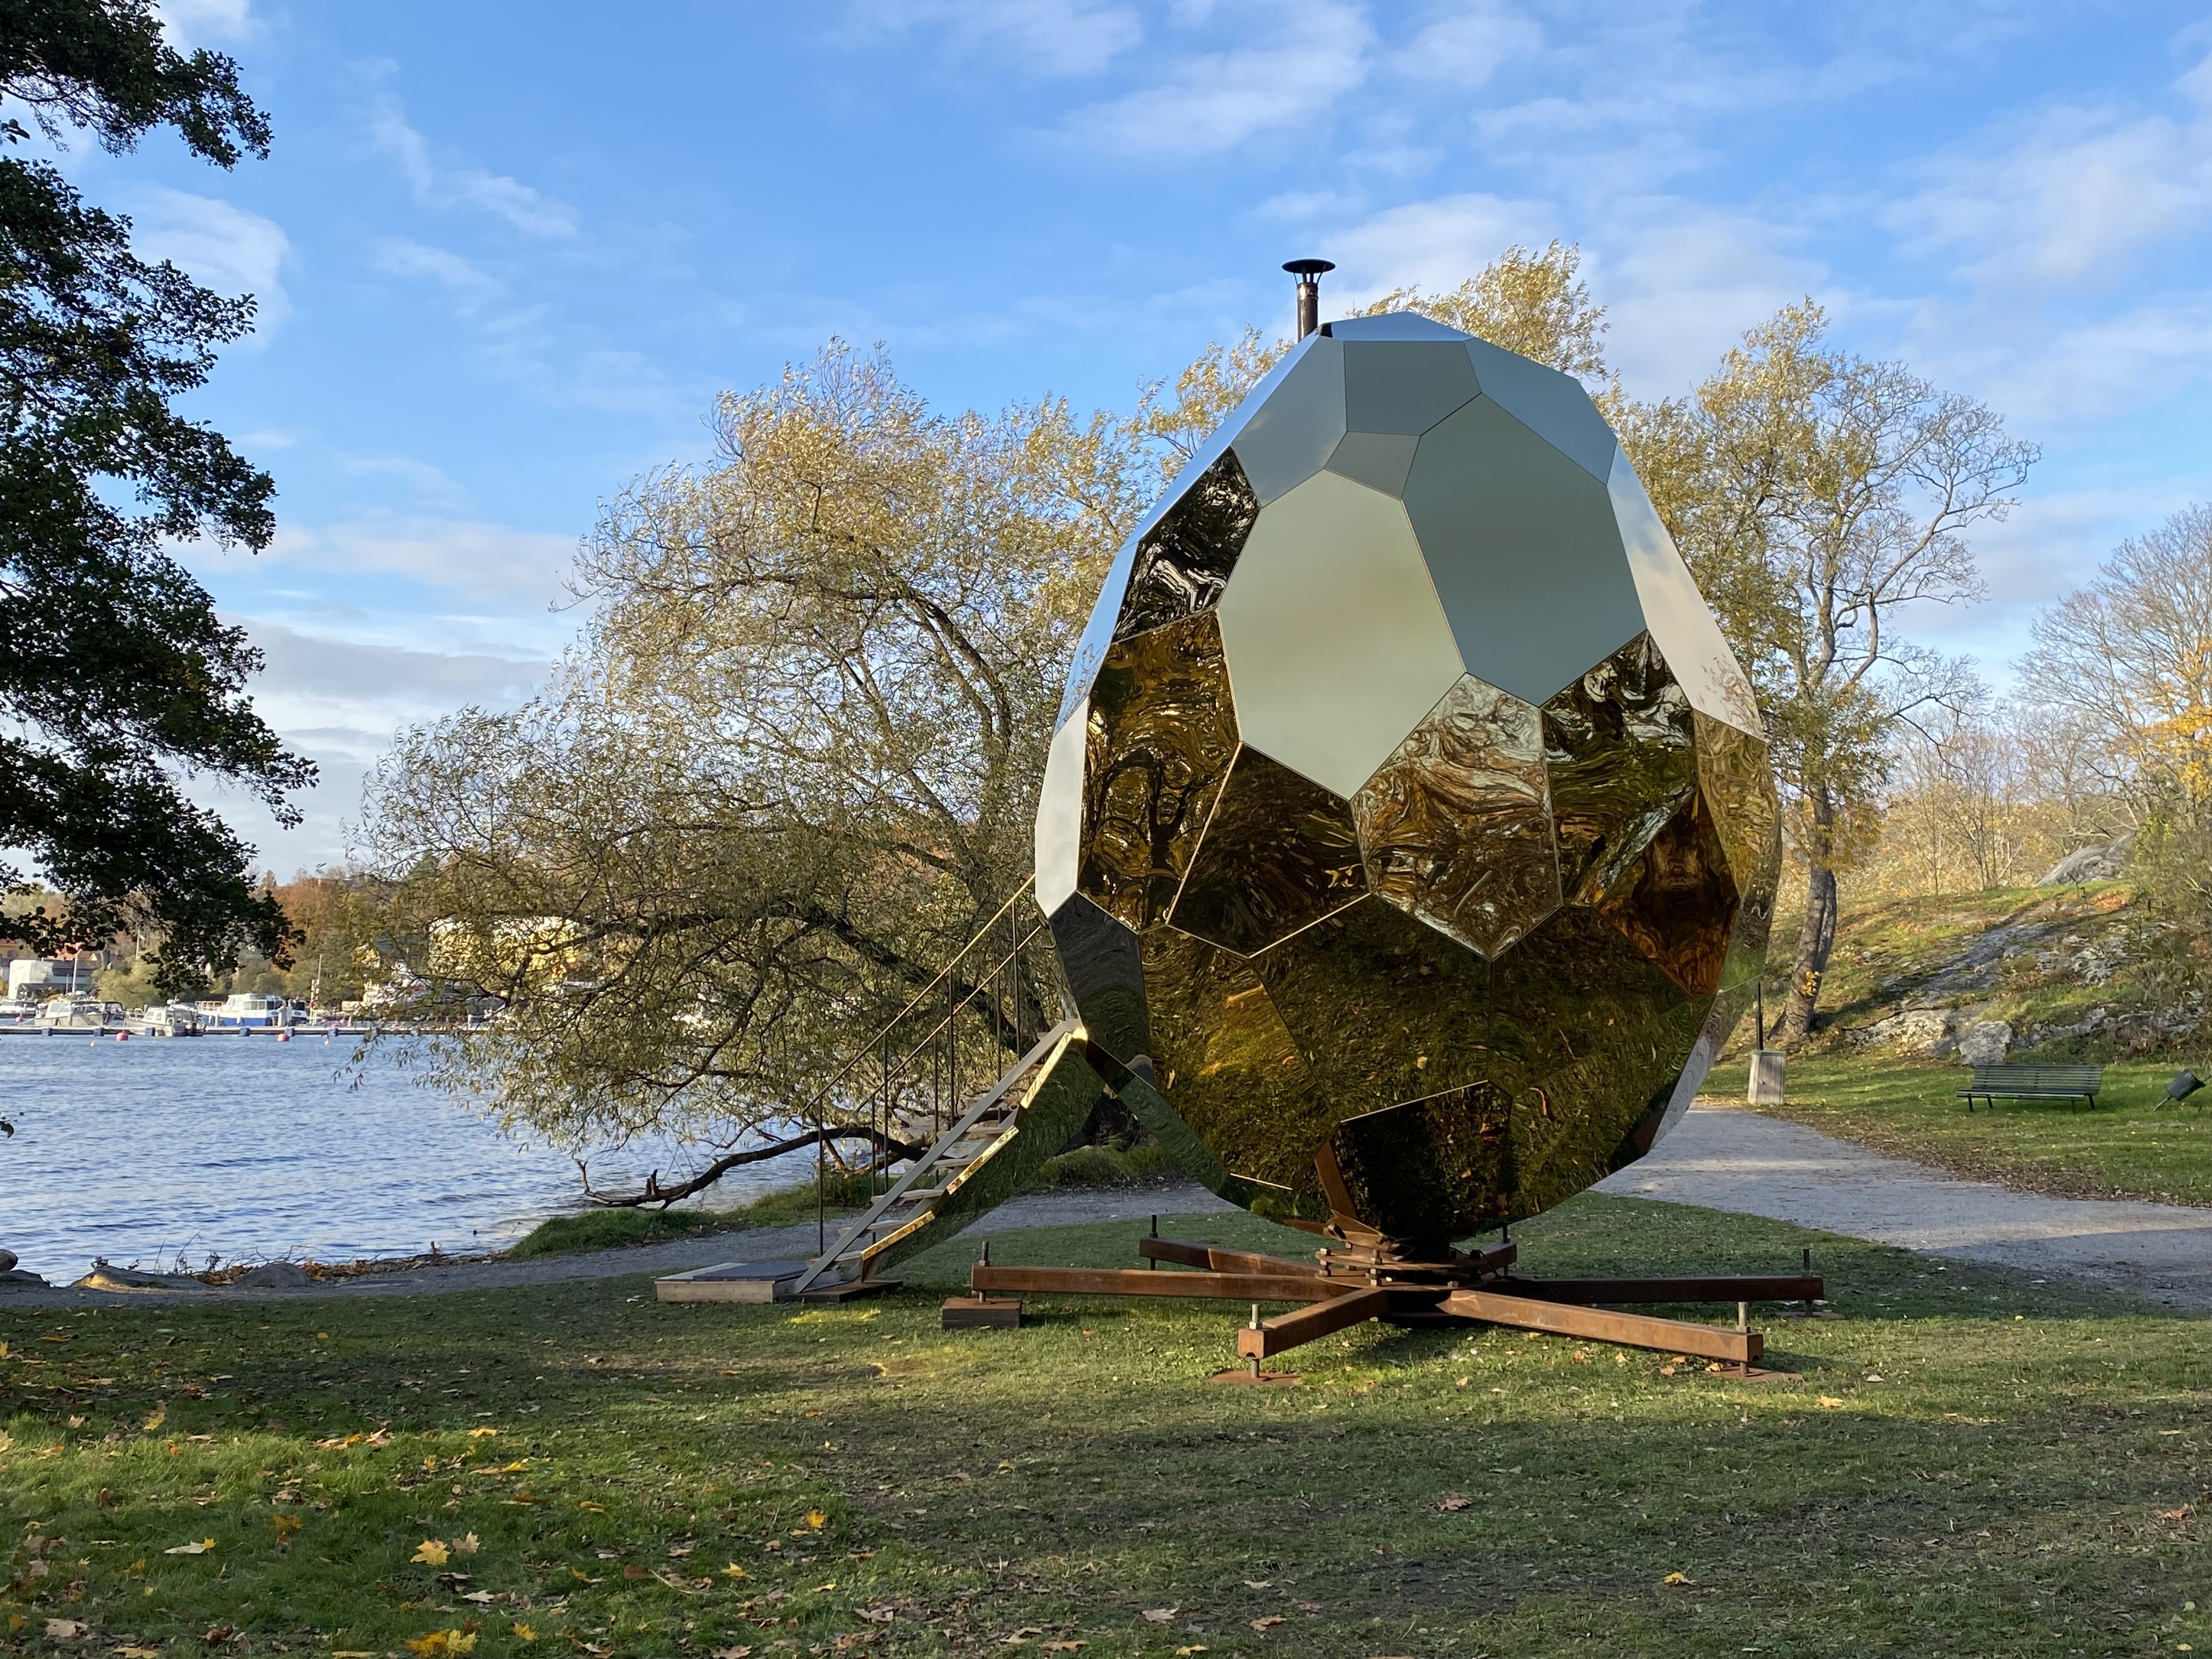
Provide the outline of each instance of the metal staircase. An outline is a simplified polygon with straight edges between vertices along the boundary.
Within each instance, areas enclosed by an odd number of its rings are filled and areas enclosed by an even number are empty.
[[[988,1090],[968,1102],[951,1126],[844,1230],[787,1289],[792,1297],[867,1279],[871,1267],[890,1255],[907,1255],[925,1233],[938,1233],[956,1208],[964,1223],[970,1210],[986,1206],[961,1201],[981,1178],[984,1167],[1022,1136],[1029,1097],[1062,1046],[1079,1028],[1075,1021],[1064,1019],[1006,1071]],[[1003,1182],[989,1182],[994,1195]]]
[[[817,1128],[866,1124],[884,1141],[922,1143],[926,1150],[909,1161],[877,1158],[869,1173],[885,1185],[830,1241],[825,1205],[817,1203],[819,1255],[793,1279],[776,1286],[778,1297],[855,1294],[884,1265],[953,1232],[1007,1195],[1081,1127],[1102,1085],[1086,1064],[1062,1064],[1071,1043],[1079,1047],[1081,1027],[1066,1005],[1049,931],[1032,900],[1032,879],[1025,881],[911,1001],[849,1056],[817,1093],[806,1112]],[[827,1138],[817,1143],[817,1194],[825,1191],[831,1150]]]

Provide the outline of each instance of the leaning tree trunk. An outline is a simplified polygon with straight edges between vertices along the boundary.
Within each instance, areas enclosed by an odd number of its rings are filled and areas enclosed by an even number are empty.
[[[1811,832],[1808,839],[1808,883],[1805,915],[1792,970],[1790,995],[1781,1031],[1783,1046],[1794,1048],[1808,1036],[1813,1027],[1820,992],[1833,946],[1838,904],[1838,887],[1833,866],[1835,814],[1832,796],[1824,787],[1810,793]]]

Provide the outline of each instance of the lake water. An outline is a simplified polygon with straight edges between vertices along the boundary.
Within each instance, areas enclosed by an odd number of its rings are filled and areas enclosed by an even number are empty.
[[[519,1145],[380,1059],[356,1073],[354,1039],[228,1037],[131,1039],[0,1035],[0,1115],[17,1125],[14,1138],[0,1138],[0,1246],[16,1251],[23,1266],[60,1282],[82,1274],[95,1257],[141,1266],[282,1256],[336,1261],[440,1249],[457,1252],[507,1243],[549,1215],[581,1207],[578,1175],[568,1156],[544,1146]],[[811,1176],[811,1152],[734,1172],[693,1204],[721,1208]],[[692,1161],[680,1149],[653,1144],[591,1160],[595,1186],[631,1185],[654,1166],[672,1174]]]

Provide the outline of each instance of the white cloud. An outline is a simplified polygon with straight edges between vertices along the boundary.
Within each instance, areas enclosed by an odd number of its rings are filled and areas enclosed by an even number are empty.
[[[202,46],[238,41],[250,38],[256,31],[249,0],[156,0],[163,33],[172,47],[186,52]]]
[[[1400,72],[1419,80],[1447,82],[1463,91],[1486,84],[1499,67],[1510,61],[1533,55],[1543,46],[1542,32],[1534,22],[1493,0],[1469,0],[1422,27],[1392,61]]]
[[[1720,357],[1747,330],[1786,304],[1823,295],[1830,277],[1823,264],[1797,251],[1798,233],[1751,215],[1668,198],[1615,205],[1587,271],[1594,293],[1608,307],[1608,356],[1632,390],[1647,396],[1684,392],[1712,371]]]
[[[527,531],[477,520],[386,514],[317,527],[283,524],[265,556],[273,562],[330,571],[392,574],[480,597],[509,601],[513,609],[542,605],[557,597],[577,546],[575,537]]]
[[[1011,58],[1035,73],[1053,76],[1095,74],[1143,39],[1143,25],[1131,6],[1087,0],[854,0],[850,35],[865,40],[905,34],[925,28],[940,31],[950,51],[961,57],[987,55]]]
[[[495,174],[478,167],[443,166],[434,158],[425,137],[410,125],[395,104],[386,103],[378,109],[371,122],[371,138],[377,149],[394,159],[417,201],[431,207],[473,209],[502,220],[524,234],[551,240],[571,238],[578,234],[579,220],[574,210],[508,176]]]
[[[169,260],[198,281],[226,295],[252,294],[257,301],[257,333],[265,333],[290,314],[290,301],[279,277],[291,246],[283,230],[272,221],[222,200],[160,187],[142,196],[132,215],[134,248],[149,260]]]
[[[2016,420],[2045,423],[2100,422],[2128,415],[2212,379],[2212,294],[2169,296],[2114,313],[2055,322],[2037,314],[2014,315],[1990,304],[1961,306],[1929,301],[1918,310],[1909,333],[1912,358],[1944,380],[1956,381]]]
[[[252,683],[256,708],[280,732],[317,730],[326,742],[340,732],[368,735],[375,753],[401,724],[434,718],[465,705],[509,706],[522,700],[545,678],[550,665],[543,659],[517,659],[484,653],[435,652],[351,641],[304,632],[267,621],[246,619],[244,625],[265,659],[264,672]]]
[[[1066,125],[1069,136],[1085,146],[1133,159],[1169,162],[1210,156],[1260,137],[1317,122],[1366,76],[1373,34],[1363,9],[1328,0],[1310,0],[1308,4],[1258,13],[1271,44],[1184,58],[1175,64],[1162,83],[1076,112]]]
[[[373,258],[377,270],[402,278],[429,280],[445,289],[462,311],[471,312],[503,293],[502,284],[477,264],[459,254],[402,237],[386,237],[377,243]]]
[[[1956,258],[1956,274],[1983,286],[2075,290],[2119,274],[2146,250],[2212,222],[2212,117],[2201,108],[2184,120],[2160,114],[2126,118],[2112,111],[2061,106],[1970,146],[1938,155],[1916,169],[1924,184],[1886,216],[1906,252]]]
[[[1349,289],[1325,297],[1323,310],[1331,315],[1401,286],[1416,286],[1433,290],[1455,287],[1487,264],[1504,247],[1515,243],[1545,243],[1554,233],[1552,209],[1542,204],[1474,192],[1401,205],[1380,213],[1355,227],[1323,238],[1324,252],[1342,267],[1336,279]]]

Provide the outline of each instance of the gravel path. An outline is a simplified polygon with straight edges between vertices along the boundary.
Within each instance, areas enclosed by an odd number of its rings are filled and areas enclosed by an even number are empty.
[[[1908,1249],[1988,1261],[2146,1295],[2169,1305],[2212,1309],[2212,1211],[2146,1203],[2051,1198],[1954,1178],[1929,1167],[1881,1156],[1797,1125],[1721,1103],[1698,1103],[1651,1157],[1600,1184],[1596,1190],[1767,1217]],[[206,1289],[180,1293],[190,1299],[267,1301],[439,1293],[688,1270],[724,1261],[799,1259],[813,1254],[817,1231],[811,1224],[520,1262],[470,1261],[289,1290]],[[1162,1178],[1131,1188],[1027,1194],[998,1207],[967,1231],[973,1235],[1076,1224],[1220,1212],[1232,1207],[1192,1181]],[[0,1285],[0,1307],[81,1307],[169,1299],[173,1291],[120,1293]]]
[[[1651,1157],[1603,1182],[1595,1190],[1759,1215],[1916,1250],[1987,1261],[2143,1294],[2168,1305],[2212,1308],[2212,1210],[2143,1202],[2066,1199],[2021,1193],[1990,1183],[1960,1180],[1934,1168],[1880,1155],[1793,1123],[1719,1103],[1698,1103]]]

